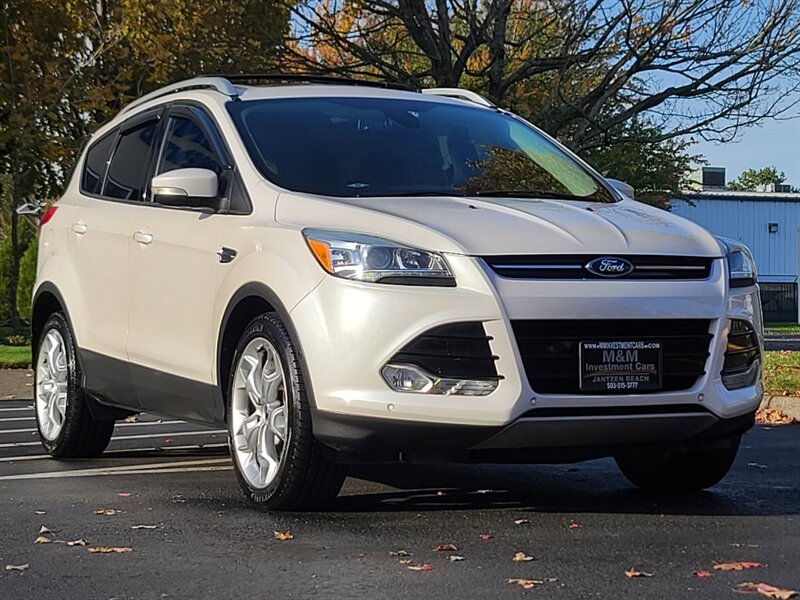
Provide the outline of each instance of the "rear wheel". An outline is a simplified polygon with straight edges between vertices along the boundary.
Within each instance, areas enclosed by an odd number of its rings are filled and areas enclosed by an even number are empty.
[[[36,418],[42,444],[47,452],[56,457],[93,457],[102,454],[110,441],[115,422],[94,419],[81,386],[81,370],[77,360],[74,339],[68,323],[62,312],[52,314],[45,324],[37,345],[34,378]]]
[[[658,491],[697,491],[711,487],[723,479],[730,469],[736,457],[740,441],[738,436],[732,443],[730,447],[699,450],[676,454],[644,455],[621,457],[616,458],[617,465],[628,480],[642,489]]]
[[[238,481],[250,501],[260,507],[271,510],[294,510],[318,507],[337,496],[345,477],[345,468],[337,464],[313,436],[310,411],[304,376],[294,347],[283,323],[271,312],[258,317],[251,322],[240,339],[233,361],[228,394],[228,417],[229,441]]]

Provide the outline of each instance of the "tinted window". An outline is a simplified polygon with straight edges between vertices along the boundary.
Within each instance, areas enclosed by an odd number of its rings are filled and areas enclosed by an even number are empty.
[[[127,200],[141,200],[146,185],[147,169],[150,154],[157,129],[157,121],[152,121],[127,131],[121,135],[109,167],[108,175],[104,190],[105,196]]]
[[[87,153],[81,178],[81,188],[84,193],[99,195],[102,190],[102,181],[115,137],[116,132],[112,132],[93,144],[89,149]]]
[[[375,98],[292,98],[229,103],[228,108],[256,164],[264,176],[285,188],[330,196],[467,195],[501,195],[507,193],[524,197],[561,198],[608,202],[615,200],[598,179],[583,166],[535,130],[516,118],[497,111],[464,105],[422,100]]]
[[[211,170],[220,175],[222,171],[221,164],[210,142],[198,125],[189,119],[178,117],[172,117],[169,122],[161,158],[157,172],[161,173],[182,168],[203,168]]]

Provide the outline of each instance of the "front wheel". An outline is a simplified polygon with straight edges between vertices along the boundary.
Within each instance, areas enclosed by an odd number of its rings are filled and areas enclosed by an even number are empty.
[[[730,469],[738,452],[740,437],[736,437],[729,447],[698,450],[676,454],[622,456],[616,458],[617,464],[623,474],[630,482],[643,489],[657,491],[699,491],[713,486],[723,479]]]
[[[81,370],[77,359],[75,342],[68,322],[63,313],[57,312],[50,316],[44,326],[36,348],[34,380],[36,417],[41,442],[46,451],[53,456],[63,458],[100,456],[106,448],[113,433],[115,422],[111,420],[97,420],[92,414],[81,385]]]
[[[273,313],[265,313],[251,322],[240,339],[233,361],[228,394],[228,418],[229,442],[238,481],[250,501],[257,506],[270,510],[295,510],[319,507],[337,495],[345,478],[344,468],[337,464],[314,437],[304,375],[293,344],[283,323]]]

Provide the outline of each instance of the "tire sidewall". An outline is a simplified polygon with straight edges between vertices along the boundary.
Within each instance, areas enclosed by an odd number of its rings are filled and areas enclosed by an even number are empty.
[[[229,375],[227,394],[228,435],[230,451],[232,455],[236,476],[248,499],[254,504],[263,506],[282,495],[287,472],[291,469],[292,456],[296,439],[298,409],[296,404],[301,401],[299,381],[290,367],[296,360],[294,348],[284,328],[279,326],[270,316],[262,315],[253,320],[248,326],[238,343]],[[266,338],[279,354],[286,388],[286,405],[288,430],[281,457],[281,463],[276,476],[270,484],[262,488],[254,487],[242,474],[234,444],[232,411],[233,389],[236,371],[242,354],[247,345],[257,337]]]

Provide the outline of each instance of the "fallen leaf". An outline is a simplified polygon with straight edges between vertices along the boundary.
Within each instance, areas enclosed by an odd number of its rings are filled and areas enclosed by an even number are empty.
[[[761,562],[737,561],[738,562],[716,563],[713,565],[713,569],[725,571],[739,571],[754,568],[758,568],[763,566]]]
[[[483,489],[481,490],[477,490],[476,493],[481,494],[485,494],[490,493],[494,490],[487,489]]]
[[[129,416],[124,419],[124,422],[129,423],[136,423],[138,420],[138,416],[134,414]]]
[[[487,541],[492,539],[494,537],[490,534],[486,533],[480,535],[480,539],[484,541]]]
[[[132,531],[133,530],[148,529],[148,530],[153,529],[155,529],[159,526],[155,525],[135,525],[131,526]]]
[[[582,527],[580,524],[574,521],[571,521],[568,526],[569,529],[577,529]]]
[[[390,551],[389,554],[390,556],[401,557],[405,557],[412,556],[412,554],[405,550],[401,549],[402,550],[394,551]]]
[[[446,558],[451,562],[464,561],[465,557],[460,555],[450,555]]]
[[[132,493],[128,492],[121,492],[117,494],[119,498],[120,497],[128,497],[132,496]]]
[[[169,444],[173,442],[173,439],[171,438],[166,438],[164,441],[165,444]]]
[[[438,552],[453,552],[458,551],[457,546],[451,543],[445,544],[440,544],[433,548],[433,551]]]
[[[794,418],[775,408],[766,408],[766,409],[757,410],[755,418],[756,423],[772,425],[789,425],[798,421]]]
[[[118,554],[129,553],[133,551],[133,549],[129,547],[105,547],[99,546],[97,547],[88,547],[87,550],[89,553],[100,554]]]
[[[28,569],[30,565],[29,563],[25,563],[25,564],[16,565],[10,564],[5,565],[5,570],[8,571],[13,571],[20,572],[24,571]]]
[[[799,591],[777,587],[764,583],[744,582],[736,586],[735,591],[745,593],[756,593],[774,600],[789,600],[799,595]]]
[[[516,552],[513,558],[514,563],[515,562],[527,562],[535,560],[533,556],[526,555],[525,553],[520,551],[521,552]]]
[[[625,575],[629,578],[644,577],[650,577],[654,576],[650,573],[635,570],[633,567],[625,571]]]
[[[507,580],[507,584],[514,584],[519,586],[526,590],[533,589],[536,585],[540,585],[545,582],[541,580],[526,579],[518,578],[512,578]]]
[[[172,497],[172,502],[175,503],[186,503],[186,498],[182,495],[176,495]]]
[[[517,525],[529,524],[531,522],[527,519],[519,519],[514,521],[514,523]]]
[[[693,572],[693,575],[699,578],[708,578],[713,576],[714,575],[710,572],[706,570],[699,570]]]
[[[416,565],[409,565],[408,564],[407,569],[414,571],[430,571],[433,569],[432,565],[425,563],[424,564]]]
[[[53,541],[49,538],[41,535],[35,539],[34,543],[37,544],[43,544],[50,543]]]
[[[72,541],[67,541],[67,546],[73,547],[74,546],[84,546],[88,545],[88,541],[82,538],[81,539],[77,539]]]
[[[35,513],[33,514],[41,516],[47,514],[46,511],[41,510],[37,510],[33,512]]]
[[[404,559],[399,561],[399,564],[403,565],[407,565],[412,564],[413,561],[409,559]]]
[[[438,491],[437,494],[437,496],[443,496],[446,494],[442,491]]]
[[[293,539],[294,536],[288,531],[284,532],[276,531],[274,531],[274,536],[277,540],[282,541],[287,541]]]
[[[98,515],[109,516],[114,516],[121,513],[123,511],[116,509],[106,508],[95,509],[94,514]]]

